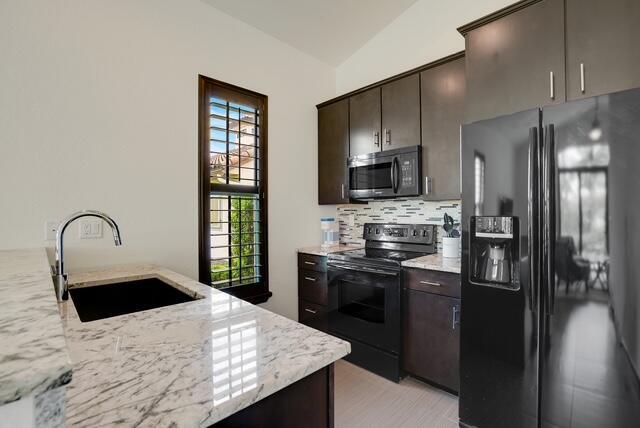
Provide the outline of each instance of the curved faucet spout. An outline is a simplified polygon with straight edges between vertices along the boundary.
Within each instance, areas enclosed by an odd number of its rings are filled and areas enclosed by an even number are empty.
[[[122,243],[118,225],[110,216],[102,212],[94,210],[82,210],[74,213],[68,216],[60,222],[57,229],[56,236],[55,259],[56,263],[54,271],[54,283],[56,294],[58,301],[68,300],[68,294],[67,277],[64,268],[64,247],[63,249],[64,234],[67,226],[75,220],[82,217],[96,217],[102,219],[111,227],[115,245],[119,247]]]

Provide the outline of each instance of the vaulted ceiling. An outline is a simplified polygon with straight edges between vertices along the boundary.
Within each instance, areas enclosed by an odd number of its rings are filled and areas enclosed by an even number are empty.
[[[217,9],[256,28],[332,66],[336,66],[340,64],[415,2],[415,0],[243,0],[201,0]]]

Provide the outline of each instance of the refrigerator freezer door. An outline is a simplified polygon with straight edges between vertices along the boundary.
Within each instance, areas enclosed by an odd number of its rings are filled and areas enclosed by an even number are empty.
[[[541,426],[566,427],[627,427],[640,425],[640,391],[636,368],[640,368],[640,318],[637,307],[640,302],[640,132],[640,90],[630,90],[545,108],[543,114],[547,153],[545,160],[548,188],[545,200],[547,217],[544,222],[555,227],[546,245],[549,252],[546,262],[543,289],[542,310],[545,314],[540,344],[540,391]]]
[[[540,155],[538,133],[541,111],[537,109],[463,126],[461,147],[462,161],[462,218],[463,242],[462,267],[461,349],[460,362],[461,377],[459,414],[461,423],[468,426],[489,427],[537,427],[538,325],[536,290],[532,285],[531,274],[537,282],[537,276],[530,269],[530,263],[539,266],[531,256],[531,248],[536,252],[540,242],[536,238],[539,224],[531,223],[531,219],[539,219],[538,188]],[[474,216],[512,218],[519,226],[514,233],[518,251],[514,258],[517,262],[517,287],[488,286],[482,281],[472,281],[472,258],[470,227]],[[490,241],[496,237],[483,236]]]

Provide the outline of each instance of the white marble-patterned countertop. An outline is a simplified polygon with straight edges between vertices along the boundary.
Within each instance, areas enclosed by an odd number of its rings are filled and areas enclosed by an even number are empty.
[[[70,274],[69,279],[72,288],[153,277],[157,277],[195,296],[203,296],[199,300],[111,318],[81,323],[71,300],[59,304],[74,372],[73,381],[67,387],[67,426],[109,426],[113,425],[191,427],[208,426],[260,400],[347,355],[350,351],[349,343],[325,334],[209,287],[167,269],[150,265],[133,265],[108,268],[92,272]]]
[[[33,249],[9,250],[0,250],[0,405],[55,388],[68,383],[71,379],[71,365],[58,309],[46,251],[42,247]]]
[[[459,274],[461,271],[461,258],[443,258],[441,252],[429,255],[404,261],[401,264],[402,266],[423,269],[455,273]]]
[[[326,256],[332,253],[336,253],[351,250],[360,249],[364,247],[363,245],[351,244],[340,244],[335,246],[327,247],[317,246],[300,248],[296,251],[299,253],[308,254],[322,256]]]

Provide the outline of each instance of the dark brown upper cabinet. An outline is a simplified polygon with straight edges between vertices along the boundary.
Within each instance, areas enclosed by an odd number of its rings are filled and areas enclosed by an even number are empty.
[[[461,195],[460,182],[460,126],[464,120],[466,86],[465,73],[465,60],[461,53],[456,59],[420,72],[422,137],[422,171],[425,178],[423,189],[425,199],[436,200],[460,199]]]
[[[459,28],[460,32],[465,35],[466,49],[467,104],[465,122],[475,121],[551,104],[561,103],[565,101],[565,61],[564,0],[529,0],[520,2]]]
[[[381,144],[381,92],[380,87],[376,87],[354,95],[349,98],[349,120],[350,156],[371,153],[380,150]]]
[[[420,145],[420,84],[418,73],[385,84],[381,88],[382,122],[381,146],[382,150],[389,150],[403,147]]]
[[[348,194],[347,161],[349,154],[349,99],[345,99],[318,108],[318,201],[319,205],[328,204],[340,204],[349,202]]]
[[[567,99],[571,100],[599,95],[640,86],[640,49],[638,45],[640,38],[640,0],[566,0],[566,23],[567,51],[566,64],[567,86]]]

